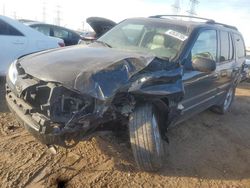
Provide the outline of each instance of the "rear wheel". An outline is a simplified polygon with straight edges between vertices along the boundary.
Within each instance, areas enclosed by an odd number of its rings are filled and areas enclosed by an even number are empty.
[[[218,113],[221,114],[225,114],[229,109],[234,99],[235,95],[235,87],[233,86],[231,86],[228,90],[224,98],[223,99],[222,103],[219,105],[214,106],[212,109],[213,111]]]
[[[130,140],[132,149],[136,162],[140,169],[148,171],[154,171],[158,169],[162,166],[164,153],[163,142],[161,138],[159,126],[159,119],[157,111],[154,108],[152,104],[146,104],[141,106],[136,107],[134,111],[130,116],[129,121],[129,126]]]

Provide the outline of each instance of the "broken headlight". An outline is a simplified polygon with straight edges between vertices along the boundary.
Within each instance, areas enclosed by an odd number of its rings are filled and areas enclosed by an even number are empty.
[[[12,84],[15,84],[17,79],[18,73],[16,64],[17,62],[17,60],[16,60],[12,63],[11,64],[9,68],[8,73],[9,80],[10,80]]]

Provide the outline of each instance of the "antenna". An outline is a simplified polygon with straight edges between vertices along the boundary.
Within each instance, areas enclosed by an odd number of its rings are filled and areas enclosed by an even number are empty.
[[[180,7],[180,0],[175,0],[175,2],[172,6],[173,10],[173,14],[178,14],[179,13],[181,8]]]
[[[197,4],[198,6],[199,2],[198,0],[190,0],[190,9],[186,12],[189,13],[190,16],[195,15],[197,15],[196,10],[195,11]]]

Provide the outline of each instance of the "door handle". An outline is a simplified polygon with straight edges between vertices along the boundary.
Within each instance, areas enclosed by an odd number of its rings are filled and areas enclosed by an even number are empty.
[[[228,75],[227,71],[221,71],[221,75],[222,77],[226,77]]]
[[[13,44],[15,44],[20,45],[25,43],[21,41],[20,41],[14,41]]]
[[[12,44],[20,45],[25,44],[20,42],[15,42]]]
[[[215,78],[219,78],[219,73],[216,73],[212,76]]]
[[[238,67],[237,67],[233,68],[234,73],[235,72],[237,72],[241,69]]]

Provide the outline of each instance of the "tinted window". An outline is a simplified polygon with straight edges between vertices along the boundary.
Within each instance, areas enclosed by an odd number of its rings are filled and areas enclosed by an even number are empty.
[[[36,26],[31,26],[31,27],[40,32],[44,34],[45,35],[50,36],[50,27],[48,26],[38,25],[34,25]]]
[[[215,30],[207,30],[202,32],[201,32],[196,41],[193,47],[191,52],[192,54],[192,59],[193,59],[198,56],[200,56],[211,59],[216,61],[217,53],[217,35]]]
[[[60,38],[64,38],[64,39],[69,37],[69,32],[66,30],[58,28],[54,27],[56,28],[53,28],[54,34],[54,36]]]
[[[221,41],[220,39],[221,47],[220,62],[228,60],[229,56],[229,40],[228,33],[223,31],[221,31]]]
[[[220,53],[221,51],[220,58],[220,62],[227,61],[232,59],[232,53],[233,55],[232,48],[232,41],[230,36],[228,32],[223,31],[219,32],[221,33],[221,48]]]
[[[237,34],[234,34],[234,38],[236,45],[236,47],[237,57],[241,58],[239,57],[244,57],[245,55],[245,48],[243,40],[241,36]]]
[[[2,20],[0,18],[0,35],[4,35],[17,36],[23,36],[23,34],[13,27]]]
[[[76,34],[72,32],[69,32],[69,37],[70,39],[74,39],[78,40],[80,37]]]

